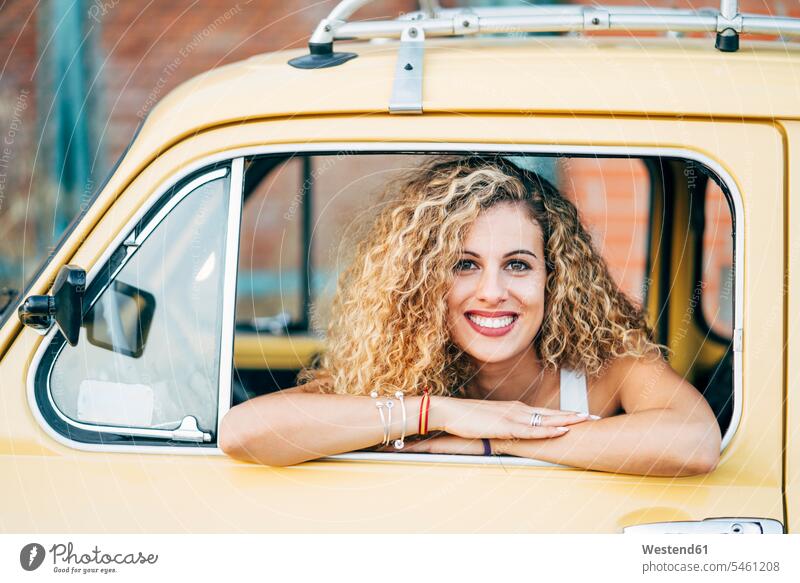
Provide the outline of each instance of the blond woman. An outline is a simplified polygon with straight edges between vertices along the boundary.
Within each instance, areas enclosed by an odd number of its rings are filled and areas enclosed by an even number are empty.
[[[668,366],[640,310],[618,289],[580,222],[576,208],[544,179],[499,157],[438,158],[413,172],[392,189],[373,227],[357,247],[353,263],[341,276],[327,336],[328,349],[319,368],[305,373],[305,385],[255,398],[231,409],[223,420],[219,443],[225,452],[238,459],[279,466],[367,448],[384,451],[521,456],[588,469],[645,475],[678,476],[711,472],[718,462],[721,436],[715,417],[701,394]]]

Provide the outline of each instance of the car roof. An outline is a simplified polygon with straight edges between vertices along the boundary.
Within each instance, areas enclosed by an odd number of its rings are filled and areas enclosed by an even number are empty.
[[[737,53],[715,51],[712,38],[684,38],[531,36],[523,39],[494,38],[434,39],[425,41],[423,96],[424,113],[482,113],[583,116],[694,117],[734,120],[800,119],[800,44],[746,40]],[[387,113],[394,77],[399,41],[336,43],[336,50],[356,52],[358,57],[339,66],[322,69],[299,69],[286,64],[289,59],[306,53],[302,50],[267,53],[211,70],[180,85],[157,104],[142,127],[137,141],[151,152],[160,151],[182,138],[213,127],[250,120],[315,115]]]

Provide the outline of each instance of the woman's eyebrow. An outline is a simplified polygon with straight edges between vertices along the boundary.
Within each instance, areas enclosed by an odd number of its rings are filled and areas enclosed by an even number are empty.
[[[503,259],[510,256],[523,254],[532,256],[538,258],[536,254],[528,250],[524,249],[519,249],[507,253],[503,255]],[[468,250],[464,250],[462,253],[465,255],[470,255],[480,259],[480,255],[478,253]]]
[[[507,253],[503,256],[504,258],[510,256],[523,254],[526,255],[530,255],[534,257],[538,256],[534,253],[528,250],[523,249],[519,249]]]

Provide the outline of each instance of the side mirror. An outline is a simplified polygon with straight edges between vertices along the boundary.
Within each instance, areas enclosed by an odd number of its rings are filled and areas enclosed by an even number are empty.
[[[87,340],[93,345],[136,358],[140,357],[143,353],[155,309],[156,301],[152,294],[116,279],[108,290],[107,289],[87,313],[84,322],[87,332]]]
[[[42,332],[48,331],[54,320],[70,345],[75,346],[78,341],[82,315],[83,296],[85,292],[86,274],[82,268],[72,265],[66,265],[61,268],[54,283],[52,295],[36,296],[28,296],[18,310],[18,315],[23,324]]]

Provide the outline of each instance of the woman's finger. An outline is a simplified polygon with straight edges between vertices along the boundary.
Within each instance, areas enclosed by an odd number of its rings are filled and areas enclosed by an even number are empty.
[[[535,413],[539,413],[543,416],[557,416],[564,417],[571,416],[584,417],[591,420],[596,420],[602,418],[599,416],[590,414],[586,412],[581,412],[540,408],[531,407],[527,410],[531,416]]]
[[[564,435],[569,432],[569,428],[561,426],[559,427],[550,427],[546,426],[528,427],[521,426],[520,428],[514,430],[512,434],[512,438],[525,439],[539,439],[559,437]]]
[[[536,407],[529,407],[528,410],[532,413],[539,413],[543,415],[573,415],[580,413],[577,411],[559,410],[546,408]]]
[[[563,414],[561,415],[541,415],[538,426],[553,427],[572,425],[590,420],[591,420],[591,417],[577,414]],[[531,425],[533,415],[528,416],[522,416],[517,419],[517,421],[524,424]]]

